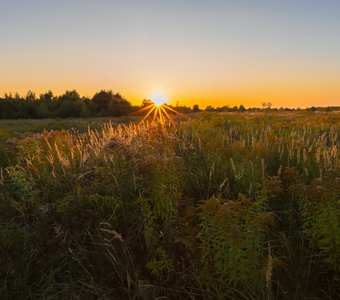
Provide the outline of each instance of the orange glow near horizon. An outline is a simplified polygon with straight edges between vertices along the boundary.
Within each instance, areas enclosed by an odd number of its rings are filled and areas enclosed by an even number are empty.
[[[312,85],[308,88],[307,86],[295,86],[285,90],[284,87],[267,86],[267,89],[262,89],[259,85],[257,88],[245,87],[244,90],[232,90],[208,88],[204,91],[184,89],[184,92],[179,89],[174,89],[173,93],[169,93],[170,100],[165,100],[149,97],[158,106],[166,102],[171,105],[190,106],[198,104],[202,109],[209,105],[216,106],[222,106],[226,105],[233,106],[237,106],[242,104],[247,107],[261,107],[261,102],[272,102],[273,107],[302,107],[300,108],[315,106],[340,106],[340,91],[332,89],[330,82],[325,82]],[[30,90],[38,95],[50,90],[56,95],[61,95],[67,90],[76,90],[83,96],[91,98],[95,93],[103,89],[111,89],[110,87],[86,88],[82,88],[79,84],[74,86],[70,85],[63,87],[48,87],[44,88],[26,85],[16,88],[10,85],[3,85],[0,88],[0,98],[6,93],[14,93],[18,92],[20,95],[24,95]],[[140,105],[146,97],[147,92],[140,91],[135,91],[128,89],[111,88],[112,90],[121,94],[134,105]]]
[[[25,95],[29,89],[38,95],[50,90],[56,95],[60,95],[67,90],[76,90],[83,96],[91,98],[95,93],[103,89],[110,89],[121,94],[134,105],[140,105],[145,98],[150,98],[157,106],[166,103],[173,105],[190,106],[198,104],[202,109],[209,105],[214,106],[237,106],[242,104],[246,107],[261,107],[262,102],[272,102],[273,107],[302,107],[300,108],[315,106],[336,106],[340,105],[340,90],[333,87],[337,86],[335,77],[333,81],[308,83],[306,79],[303,83],[301,80],[293,84],[278,84],[273,82],[265,86],[258,84],[253,84],[228,87],[221,87],[218,82],[214,83],[200,84],[196,87],[191,84],[186,85],[179,83],[177,87],[172,83],[171,88],[167,89],[167,97],[154,95],[149,93],[147,88],[143,87],[141,83],[134,87],[130,86],[127,82],[121,84],[122,88],[120,90],[119,85],[113,85],[110,83],[101,85],[88,82],[87,86],[85,82],[70,80],[70,84],[53,85],[52,79],[50,84],[43,84],[40,86],[38,82],[35,82],[17,85],[13,84],[6,84],[6,80],[2,82],[0,89],[0,97],[9,92]]]
[[[158,123],[162,125],[166,125],[168,123],[173,124],[173,119],[170,115],[169,112],[171,112],[177,115],[187,118],[186,116],[180,113],[174,109],[165,104],[166,103],[159,104],[152,102],[151,104],[145,107],[136,112],[139,113],[145,111],[147,112],[141,121],[140,120],[141,123],[147,120]]]

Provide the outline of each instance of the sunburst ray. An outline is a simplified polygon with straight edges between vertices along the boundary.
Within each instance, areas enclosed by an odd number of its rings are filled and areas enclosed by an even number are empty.
[[[186,118],[187,118],[185,115],[177,111],[169,106],[165,104],[162,105],[166,108],[164,109],[166,109],[171,111],[178,115],[182,116]]]
[[[171,117],[163,106],[160,107],[160,108],[166,117],[170,122],[170,123],[174,124],[174,123]]]
[[[175,124],[174,123],[173,119],[169,112],[171,112],[177,115],[187,118],[184,114],[181,113],[169,106],[164,103],[160,105],[158,105],[154,103],[151,104],[146,106],[142,108],[133,114],[137,114],[144,111],[148,111],[141,121],[142,122],[143,122],[149,118],[151,118],[152,122],[157,122],[163,125],[170,121],[171,124]]]
[[[151,107],[150,111],[147,113],[141,121],[142,122],[147,119],[156,108],[156,106],[152,106],[154,107]]]
[[[153,106],[154,108],[154,104],[153,103],[148,105],[144,107],[143,107],[137,111],[132,113],[133,115],[138,114],[146,110],[148,110],[152,108]]]

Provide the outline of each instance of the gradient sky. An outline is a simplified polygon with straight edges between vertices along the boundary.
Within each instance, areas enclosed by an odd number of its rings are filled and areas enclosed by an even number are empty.
[[[207,105],[231,105],[260,106],[263,101],[271,101],[275,107],[283,106],[294,107],[340,105],[340,0],[334,0],[136,0],[0,0],[0,93],[17,91],[22,94],[29,90],[39,93],[50,89],[58,95],[68,89],[76,89],[83,95],[91,96],[100,89],[112,89],[123,94],[126,98],[137,104],[158,90],[163,91],[172,102],[188,105],[198,103],[203,107]]]

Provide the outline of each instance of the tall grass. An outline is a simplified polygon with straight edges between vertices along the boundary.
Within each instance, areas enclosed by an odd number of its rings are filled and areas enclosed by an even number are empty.
[[[202,114],[188,121],[167,126],[146,123],[114,126],[109,122],[99,130],[89,128],[84,134],[70,130],[45,131],[17,141],[17,163],[1,169],[0,176],[0,294],[3,299],[47,298],[54,299],[161,299],[178,297],[185,299],[335,299],[339,292],[340,281],[339,154],[339,123],[337,115],[330,115],[286,114]]]

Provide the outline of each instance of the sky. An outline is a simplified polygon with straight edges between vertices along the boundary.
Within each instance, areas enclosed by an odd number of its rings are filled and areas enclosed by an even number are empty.
[[[229,105],[261,106],[261,102],[272,102],[274,107],[300,107],[340,105],[340,0],[134,0],[0,0],[0,94],[7,92],[17,92],[24,94],[29,90],[40,93],[51,89],[56,95],[75,88],[82,95],[91,97],[97,90],[108,89],[119,92],[134,104],[140,104],[142,100],[155,93],[164,94],[170,104],[191,105],[198,103],[201,107]]]

